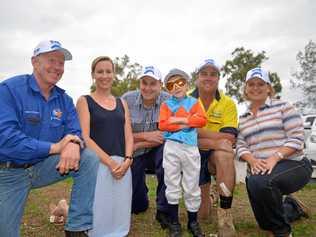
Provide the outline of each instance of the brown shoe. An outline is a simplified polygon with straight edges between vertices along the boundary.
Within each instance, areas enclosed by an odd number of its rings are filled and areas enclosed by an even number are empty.
[[[300,208],[302,212],[302,216],[306,218],[309,218],[311,216],[311,212],[310,208],[299,199],[296,195],[292,194],[287,196],[290,196],[293,200],[294,198],[294,200],[299,208]]]
[[[237,235],[233,222],[233,218],[230,207],[229,209],[225,209],[218,207],[217,209],[218,227],[218,237],[236,237]]]
[[[49,205],[50,213],[51,214],[49,219],[51,224],[52,223],[58,225],[64,225],[67,218],[69,208],[67,203],[65,199],[61,199],[58,203],[58,205],[52,204],[52,203]]]

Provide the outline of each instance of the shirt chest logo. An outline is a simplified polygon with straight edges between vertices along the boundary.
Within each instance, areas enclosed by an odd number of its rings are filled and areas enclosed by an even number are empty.
[[[211,112],[209,116],[213,118],[222,118],[222,114],[223,113],[214,111],[212,112]]]
[[[53,109],[51,117],[51,120],[61,120],[62,116],[62,111],[58,108],[54,108],[56,109]]]

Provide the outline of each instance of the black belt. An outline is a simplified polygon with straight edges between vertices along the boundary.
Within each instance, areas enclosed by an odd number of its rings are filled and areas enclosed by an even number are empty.
[[[0,162],[0,169],[7,169],[12,168],[16,169],[20,168],[22,169],[26,169],[34,165],[35,164],[19,164],[8,161],[6,162]]]

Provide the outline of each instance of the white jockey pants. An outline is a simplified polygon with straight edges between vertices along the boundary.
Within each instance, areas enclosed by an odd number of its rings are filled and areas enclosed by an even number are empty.
[[[178,204],[182,193],[181,184],[183,189],[184,195],[184,199],[185,205],[187,210],[191,212],[197,212],[199,209],[201,201],[201,193],[199,185],[200,168],[201,164],[199,151],[197,146],[189,145],[170,140],[166,140],[164,147],[163,161],[164,175],[164,181],[166,185],[166,197],[169,204]]]

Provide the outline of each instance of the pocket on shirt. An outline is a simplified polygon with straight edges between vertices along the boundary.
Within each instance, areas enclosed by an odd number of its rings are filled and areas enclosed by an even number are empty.
[[[41,117],[39,112],[35,111],[24,111],[23,115],[24,123],[24,131],[26,135],[33,137],[37,137],[40,130],[41,124]]]

